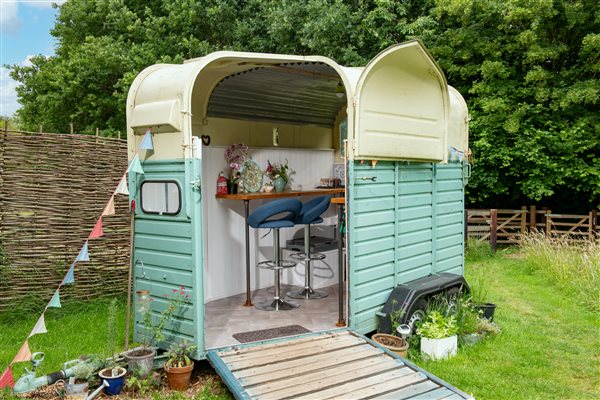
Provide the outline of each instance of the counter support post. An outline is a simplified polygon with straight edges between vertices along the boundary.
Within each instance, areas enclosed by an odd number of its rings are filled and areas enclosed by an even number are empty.
[[[251,275],[250,266],[250,251],[249,228],[248,220],[249,214],[249,200],[244,199],[244,207],[245,229],[245,247],[246,269],[246,300],[243,306],[249,307],[253,306],[251,299],[251,292],[250,273]]]

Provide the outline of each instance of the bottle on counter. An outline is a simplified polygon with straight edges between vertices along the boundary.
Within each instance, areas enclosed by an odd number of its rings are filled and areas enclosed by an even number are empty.
[[[217,180],[217,189],[216,194],[219,195],[224,195],[228,194],[228,190],[227,183],[228,181],[223,172],[221,171]]]

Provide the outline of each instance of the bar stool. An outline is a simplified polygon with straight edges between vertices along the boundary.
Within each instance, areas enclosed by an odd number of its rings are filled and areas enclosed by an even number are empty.
[[[312,289],[311,262],[324,259],[326,255],[318,253],[311,254],[310,233],[311,225],[324,222],[321,216],[328,208],[330,204],[330,196],[320,196],[303,204],[299,215],[296,221],[297,224],[304,224],[304,252],[291,254],[290,257],[299,260],[304,261],[305,265],[305,285],[303,289],[288,292],[286,296],[297,299],[317,299],[327,297],[328,293]]]
[[[248,224],[255,229],[266,228],[273,230],[273,244],[274,260],[265,261],[258,263],[258,268],[270,269],[274,271],[274,296],[273,301],[257,303],[255,307],[262,310],[269,311],[285,311],[297,308],[299,304],[286,301],[280,298],[280,286],[281,270],[285,268],[291,268],[295,266],[295,262],[281,259],[281,254],[279,229],[283,228],[287,228],[295,226],[295,221],[302,207],[302,203],[295,199],[282,199],[270,202],[257,208],[248,218]],[[274,218],[285,213],[283,217]]]

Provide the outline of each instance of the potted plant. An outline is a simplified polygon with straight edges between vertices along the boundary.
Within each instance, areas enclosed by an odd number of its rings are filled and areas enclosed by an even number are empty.
[[[409,345],[408,341],[403,337],[396,336],[391,334],[381,333],[376,333],[370,338],[382,346],[402,357],[407,357]],[[392,332],[397,332],[397,328],[400,324],[400,318],[404,312],[396,309],[397,302],[394,300],[392,303],[392,311],[390,314]]]
[[[93,355],[89,356],[80,356],[78,360],[70,361],[63,366],[64,370],[70,369],[73,371],[73,375],[64,383],[64,389],[66,398],[87,398],[90,381],[92,381],[96,372],[103,366],[103,362],[100,357]]]
[[[455,315],[443,315],[439,310],[431,310],[426,313],[425,321],[417,328],[417,334],[421,336],[421,353],[425,356],[435,360],[452,357],[457,353],[457,336],[458,328]]]
[[[293,173],[289,168],[287,158],[285,163],[277,164],[271,164],[269,160],[267,167],[264,173],[272,182],[276,192],[283,192],[289,180],[289,176]]]
[[[481,279],[475,281],[475,284],[471,288],[471,295],[473,307],[477,310],[481,312],[481,317],[488,319],[489,321],[493,321],[496,306],[494,303],[490,303],[486,301],[487,297],[487,291],[485,288]]]
[[[164,340],[164,335],[163,330],[167,321],[170,321],[175,313],[186,300],[191,297],[185,291],[185,287],[182,286],[179,290],[174,288],[166,307],[155,320],[150,304],[152,299],[149,297],[149,293],[142,293],[142,295],[148,294],[147,307],[137,310],[142,312],[142,323],[144,330],[142,347],[125,353],[125,357],[128,362],[128,368],[132,373],[141,378],[147,377],[153,369],[153,365],[155,350],[152,346]],[[138,297],[141,295],[138,291]]]
[[[196,346],[188,344],[185,340],[177,344],[172,344],[168,352],[168,359],[164,367],[167,374],[167,378],[170,388],[179,391],[185,391],[189,384],[194,364],[190,357],[196,349]]]
[[[108,312],[107,333],[105,347],[105,357],[107,360],[107,366],[99,372],[100,378],[108,383],[108,386],[104,388],[104,392],[108,395],[118,395],[123,387],[127,370],[117,364],[117,358],[115,354],[116,344],[116,317],[117,309],[116,298],[113,298],[110,304]]]

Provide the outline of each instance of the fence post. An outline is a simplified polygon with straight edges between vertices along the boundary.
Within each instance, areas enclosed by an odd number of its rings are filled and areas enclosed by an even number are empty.
[[[529,220],[529,230],[530,232],[534,232],[536,228],[537,215],[536,206],[531,204],[529,212],[530,213]]]
[[[593,234],[592,238],[594,238],[598,233],[596,232],[597,228],[597,209],[596,211],[595,209],[591,211],[591,225]]]
[[[70,123],[69,124],[70,130],[70,134],[73,134],[74,132],[74,126],[72,122]]]
[[[122,131],[118,130],[118,136],[119,142],[121,139],[121,132]]]
[[[43,127],[40,123],[39,128],[39,133],[43,133]]]
[[[491,216],[490,229],[490,245],[493,252],[496,252],[497,246],[497,209],[491,209],[490,212]]]
[[[521,209],[521,235],[525,235],[526,234],[527,226],[527,208],[526,206],[522,206]]]
[[[97,126],[96,131],[96,136],[95,134],[96,138],[96,143],[98,143],[99,132],[99,128]]]
[[[8,120],[4,120],[4,130],[6,134],[8,131]]]
[[[551,237],[552,221],[550,216],[551,212],[551,210],[547,209],[546,208],[544,216],[545,222],[546,237],[548,238]]]

